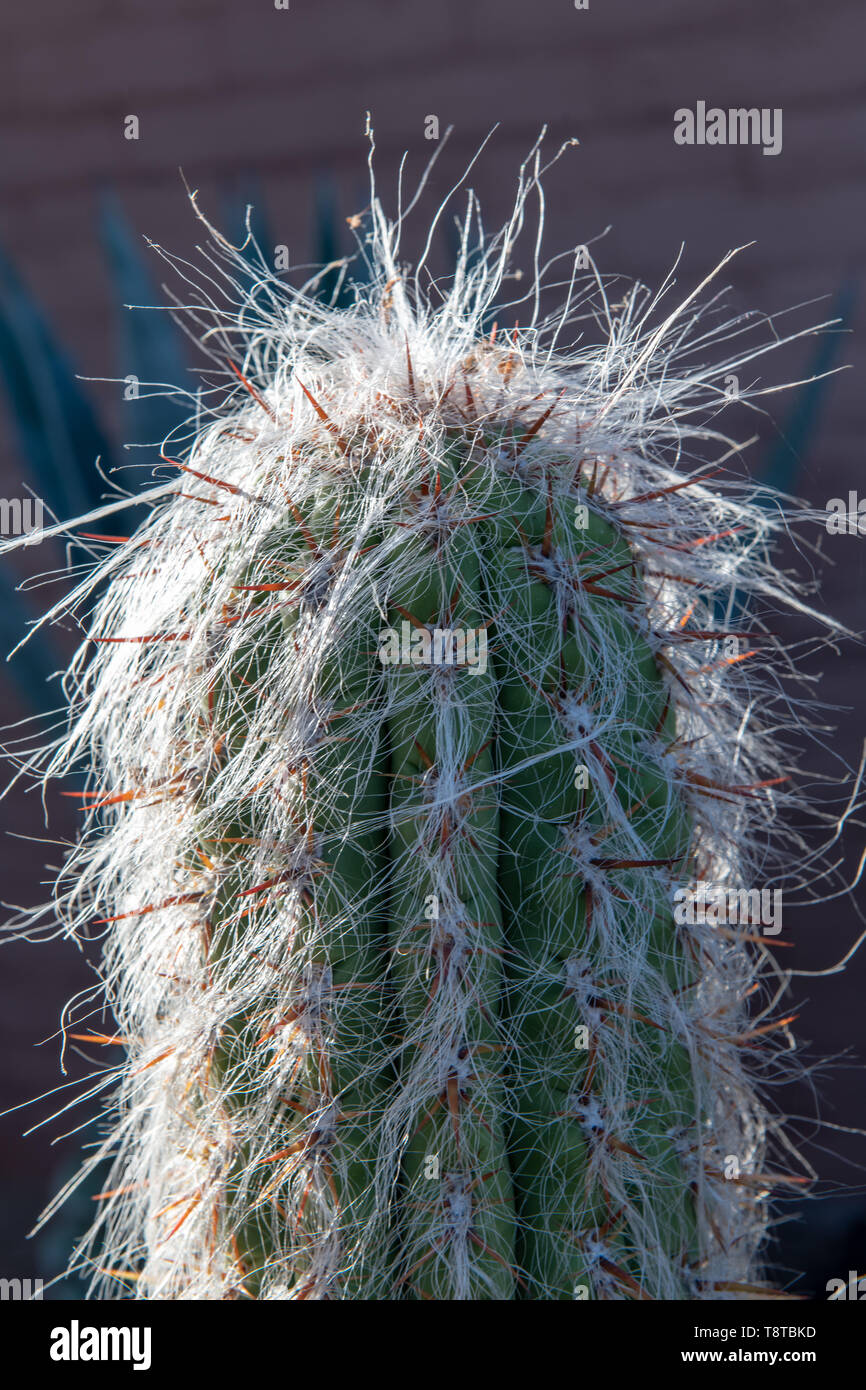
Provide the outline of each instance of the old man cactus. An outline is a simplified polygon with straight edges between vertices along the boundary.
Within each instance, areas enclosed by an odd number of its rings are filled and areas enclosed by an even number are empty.
[[[122,1044],[111,1127],[90,1161],[115,1160],[89,1246],[97,1285],[147,1298],[716,1299],[754,1291],[769,1179],[763,1174],[766,1116],[753,1077],[780,1049],[780,1009],[758,1017],[765,943],[753,913],[721,923],[676,911],[708,882],[736,893],[769,883],[765,851],[786,771],[779,749],[796,708],[775,695],[786,659],[754,615],[740,632],[743,598],[789,599],[766,545],[781,519],[723,469],[730,446],[710,424],[731,371],[751,356],[752,319],[710,324],[699,293],[671,312],[637,286],[615,308],[582,249],[556,312],[542,317],[541,274],[508,279],[538,171],[522,172],[513,219],[478,251],[466,220],[456,276],[429,289],[397,259],[401,224],[388,224],[376,198],[360,243],[369,271],[348,309],[325,305],[262,268],[240,304],[200,299],[208,349],[231,387],[196,417],[193,442],[166,453],[171,478],[134,536],[97,540],[96,601],[68,681],[72,722],[43,767],[50,775],[87,765],[86,829],[58,884],[57,905],[70,930],[105,929],[104,977],[115,1024],[91,1029]],[[215,234],[207,294],[221,271],[231,297],[249,264]],[[720,361],[711,344],[743,337],[743,351]]]

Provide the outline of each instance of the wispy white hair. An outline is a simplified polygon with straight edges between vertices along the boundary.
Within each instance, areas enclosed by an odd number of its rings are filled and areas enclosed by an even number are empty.
[[[824,873],[816,848],[784,824],[801,802],[791,758],[811,705],[796,688],[794,658],[766,628],[767,614],[782,604],[823,622],[775,560],[772,543],[812,513],[733,474],[742,447],[720,426],[731,373],[743,380],[766,350],[829,325],[784,333],[763,316],[728,315],[709,278],[678,302],[673,273],[656,294],[635,284],[615,304],[586,247],[543,262],[544,195],[539,141],[521,170],[511,219],[489,238],[470,192],[453,277],[437,281],[427,269],[443,204],[413,272],[400,262],[403,230],[426,188],[390,221],[375,191],[359,231],[354,280],[338,265],[346,307],[317,298],[327,267],[298,289],[274,273],[252,237],[238,250],[210,227],[203,269],[174,261],[188,288],[182,315],[219,374],[178,439],[163,446],[170,479],[149,489],[150,515],[127,541],[77,541],[96,561],[51,615],[73,616],[87,632],[65,678],[69,726],[46,746],[16,756],[46,780],[85,768],[84,829],[60,875],[51,907],[18,930],[86,936],[104,926],[103,1002],[116,1022],[90,1031],[122,1042],[122,1060],[97,1071],[91,1095],[111,1092],[103,1133],[82,1174],[112,1158],[111,1177],[79,1259],[91,1265],[94,1291],[164,1298],[394,1296],[389,1240],[406,1137],[442,1089],[445,1051],[468,1007],[465,984],[451,976],[423,1018],[383,1016],[381,1029],[338,1040],[323,1020],[340,1009],[326,965],[330,942],[349,939],[377,884],[335,906],[316,934],[324,868],[304,811],[305,771],[325,747],[330,778],[317,781],[319,812],[351,842],[370,827],[358,819],[384,719],[400,710],[400,692],[383,695],[375,663],[348,716],[324,690],[341,644],[385,621],[390,593],[421,573],[411,542],[433,524],[426,502],[387,529],[424,469],[432,475],[456,435],[472,446],[473,509],[483,512],[504,467],[530,485],[563,458],[550,503],[562,513],[579,501],[628,540],[647,594],[634,620],[654,653],[677,720],[674,744],[649,737],[640,750],[667,781],[667,806],[688,806],[701,877],[716,884],[809,887]],[[766,1174],[767,1086],[790,1072],[791,1035],[779,1000],[785,980],[751,928],[682,927],[682,954],[700,970],[697,989],[651,968],[636,922],[657,903],[658,874],[630,879],[630,933],[587,842],[569,847],[595,892],[592,974],[619,990],[620,1027],[608,1030],[599,1111],[609,1132],[630,1139],[650,1081],[628,1064],[631,1007],[661,1022],[689,1053],[693,1088],[672,1139],[695,1198],[698,1252],[685,1266],[665,1249],[651,1170],[599,1143],[593,1170],[628,1230],[643,1292],[656,1297],[729,1298],[755,1290],[768,1190],[791,1176]],[[339,1201],[346,1175],[323,1161],[341,1099],[324,1081],[301,1115],[287,1109],[292,1079],[313,1053],[330,1065],[354,1064],[358,1086],[383,1076],[369,1182],[354,1223]],[[605,729],[621,724],[630,678],[614,629],[595,622],[593,710],[578,709],[562,748],[595,772]],[[270,644],[266,669],[251,676],[256,699],[237,702],[244,735],[227,756],[225,731],[207,717],[214,691],[259,642]],[[439,742],[438,792],[426,804],[431,825],[456,800],[468,753],[457,713]],[[597,1297],[633,1297],[635,1284],[618,1276],[604,1232],[585,1227],[587,1276]],[[450,1248],[436,1247],[454,1297],[466,1296],[480,1255],[451,1225]],[[291,568],[308,602],[281,648],[268,634]],[[336,507],[333,541],[302,544],[280,565],[279,536]],[[255,1022],[256,1051],[240,1065],[214,1065],[215,1050],[240,1017]],[[647,851],[616,797],[610,797],[610,843],[636,858]],[[210,920],[217,910],[235,915],[218,960],[210,960]],[[416,922],[397,923],[387,956],[410,958]],[[390,872],[412,879],[424,827]],[[267,1254],[257,1263],[244,1244],[252,1210]],[[241,803],[256,833],[229,844]],[[751,604],[747,636],[727,647],[745,602]],[[769,388],[740,388],[740,405],[758,407]],[[406,1019],[430,1044],[410,1055]],[[499,638],[533,649],[504,618]],[[248,602],[251,590],[274,588],[268,608]],[[520,423],[518,452],[496,428]],[[68,526],[122,510],[123,498]],[[484,788],[495,803],[502,785],[494,772]],[[515,1046],[508,1019],[500,1022],[504,1049]],[[451,523],[470,503],[453,494]]]

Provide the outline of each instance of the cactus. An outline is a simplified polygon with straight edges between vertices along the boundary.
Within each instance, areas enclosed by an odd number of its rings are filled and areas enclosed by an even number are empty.
[[[133,536],[92,542],[102,558],[62,611],[82,612],[91,584],[101,589],[68,680],[70,727],[41,757],[44,777],[87,765],[86,827],[59,880],[54,907],[73,935],[97,921],[105,931],[103,977],[117,1029],[94,1024],[82,1037],[123,1046],[97,1084],[114,1087],[112,1121],[84,1170],[112,1154],[114,1171],[89,1240],[96,1290],[153,1298],[703,1299],[736,1297],[761,1287],[769,1113],[759,1083],[783,1058],[787,1024],[771,998],[760,1021],[747,1002],[764,988],[768,956],[757,927],[684,921],[677,905],[706,880],[729,888],[781,882],[800,846],[780,834],[790,730],[804,718],[782,684],[791,662],[756,616],[747,635],[718,617],[726,593],[806,607],[793,584],[774,570],[768,542],[787,521],[722,468],[731,446],[713,424],[727,374],[759,353],[752,318],[717,321],[702,288],[667,316],[640,285],[613,311],[593,266],[549,319],[539,311],[542,276],[491,326],[540,172],[524,165],[512,220],[478,251],[471,198],[454,282],[429,293],[398,261],[402,221],[389,224],[375,195],[361,244],[369,275],[349,307],[325,306],[262,269],[247,293],[239,285],[248,261],[213,231],[207,292],[196,312],[212,359],[231,369],[231,389],[196,419],[193,440]],[[705,365],[711,343],[734,340],[734,356]],[[215,269],[241,304],[214,301]],[[600,345],[575,335],[594,319],[605,331]]]

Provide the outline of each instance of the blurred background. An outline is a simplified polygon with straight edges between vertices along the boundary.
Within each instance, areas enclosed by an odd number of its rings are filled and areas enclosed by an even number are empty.
[[[850,363],[852,369],[772,401],[748,467],[824,508],[832,498],[865,497],[862,321],[866,214],[866,11],[855,0],[588,0],[339,0],[35,0],[0,10],[0,490],[7,500],[34,495],[67,517],[106,492],[92,464],[96,455],[134,486],[147,486],[156,453],[123,446],[160,439],[180,415],[171,399],[129,399],[128,378],[194,384],[195,355],[166,316],[124,312],[122,304],[166,303],[163,281],[181,289],[143,237],[187,257],[201,240],[179,169],[210,219],[237,241],[248,201],[264,248],[286,247],[291,264],[331,259],[353,248],[344,219],[367,204],[365,111],[374,117],[379,191],[393,209],[396,167],[405,151],[410,190],[433,152],[430,117],[454,131],[440,158],[419,227],[494,125],[499,127],[471,175],[490,229],[510,210],[518,165],[546,123],[551,151],[569,136],[581,141],[547,178],[549,252],[610,232],[592,249],[600,268],[658,285],[685,244],[677,284],[689,291],[731,247],[753,243],[725,272],[732,307],[774,314],[819,299],[790,320],[793,327],[838,316],[846,332],[806,339],[755,368],[769,380],[794,380]],[[58,1026],[65,1001],[94,983],[95,948],[57,941],[5,945],[0,958],[0,1276],[56,1278],[92,1210],[93,1191],[78,1194],[41,1233],[26,1239],[44,1204],[75,1169],[93,1106],[79,1105],[34,1131],[80,1089],[28,1102],[88,1071],[72,1045],[61,1076]],[[827,1281],[866,1265],[866,1083],[866,947],[843,972],[794,981],[795,1030],[807,1057],[821,1063],[813,1080],[778,1092],[818,1176],[811,1205],[782,1204],[773,1257],[794,1291],[821,1298]],[[0,896],[8,906],[36,904],[75,826],[75,800],[15,786],[0,805]],[[858,762],[864,734],[864,649],[845,643],[803,658],[828,707],[826,749],[809,749],[808,764],[825,779]],[[674,143],[674,111],[697,104],[782,109],[784,147],[775,157],[755,146],[689,147]],[[76,633],[54,628],[0,669],[2,724],[33,718],[58,704],[58,683],[44,681],[70,655]],[[818,972],[840,960],[863,928],[849,899],[806,911],[784,907],[785,967]],[[49,541],[0,561],[0,636],[4,655],[62,585],[33,586],[33,578],[64,563],[63,547]],[[856,630],[865,627],[863,540],[815,532],[824,553],[815,566],[826,610]],[[840,845],[849,874],[857,867],[866,832],[853,826]],[[442,269],[454,248],[447,219],[435,254]],[[82,1286],[68,1279],[49,1296],[79,1297]]]

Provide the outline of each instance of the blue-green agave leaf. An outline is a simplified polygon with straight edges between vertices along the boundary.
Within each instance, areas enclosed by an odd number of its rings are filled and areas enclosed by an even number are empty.
[[[100,209],[101,232],[115,291],[113,298],[120,309],[119,317],[120,375],[124,382],[124,400],[128,405],[124,435],[131,444],[160,446],[190,413],[190,403],[175,389],[190,377],[181,333],[164,304],[164,297],[152,275],[142,239],[135,234],[114,194],[105,194]]]
[[[34,493],[60,515],[73,516],[86,511],[99,502],[104,486],[94,465],[98,457],[107,470],[114,462],[111,446],[94,410],[67,357],[35,301],[18,276],[9,259],[0,250],[0,366],[23,459],[29,466]]]

